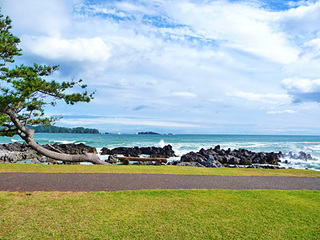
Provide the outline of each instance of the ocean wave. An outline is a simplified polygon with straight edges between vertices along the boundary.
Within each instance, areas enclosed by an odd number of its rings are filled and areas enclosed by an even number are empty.
[[[240,142],[229,142],[225,143],[222,143],[220,144],[222,148],[229,148],[233,149],[244,148],[263,148],[271,146],[269,145],[274,145],[274,143],[260,142],[248,142],[244,143]]]
[[[310,146],[306,146],[306,148],[312,151],[320,151],[320,144],[316,145]]]
[[[64,144],[72,144],[76,142],[77,141],[73,141],[61,140],[49,140],[49,142],[57,143]]]
[[[24,142],[24,140],[21,140],[11,139],[11,142]]]
[[[281,161],[280,166],[283,167],[288,168],[303,169],[308,169],[313,170],[320,171],[320,163],[319,159],[311,160],[302,160],[298,159],[282,158]]]
[[[167,143],[171,145],[177,156],[181,156],[188,153],[188,152],[193,151],[199,151],[202,147],[206,148],[208,146],[203,146],[203,144],[189,143]]]

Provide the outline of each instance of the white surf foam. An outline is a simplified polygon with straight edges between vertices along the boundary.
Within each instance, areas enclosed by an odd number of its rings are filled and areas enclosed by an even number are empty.
[[[280,166],[283,167],[289,168],[290,167],[296,169],[307,169],[320,171],[320,162],[318,159],[314,160],[307,160],[293,159],[283,158],[285,159],[281,159],[281,161]]]
[[[49,140],[49,142],[57,143],[64,144],[72,144],[76,142],[77,141],[73,141],[61,140]]]
[[[163,148],[165,145],[165,143],[163,139],[161,140],[160,141],[158,144],[159,147]]]
[[[11,139],[11,142],[24,142],[24,140],[19,140]]]
[[[320,145],[310,145],[312,146],[307,146],[306,148],[312,151],[320,151]]]

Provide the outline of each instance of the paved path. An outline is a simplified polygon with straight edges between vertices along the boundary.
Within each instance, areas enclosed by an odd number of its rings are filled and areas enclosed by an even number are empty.
[[[202,175],[179,175],[157,174],[128,174],[106,173],[0,173],[0,191],[67,191],[112,191],[129,190],[152,189],[240,189],[268,189],[291,190],[307,189],[312,190],[320,190],[320,178],[302,177],[246,176],[224,176]]]

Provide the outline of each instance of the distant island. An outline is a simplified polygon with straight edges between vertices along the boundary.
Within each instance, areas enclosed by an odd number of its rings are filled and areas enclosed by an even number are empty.
[[[71,128],[62,127],[52,126],[47,126],[41,125],[39,126],[29,126],[30,128],[35,130],[36,133],[71,133],[90,134],[100,134],[99,130],[95,129],[81,127]]]
[[[159,135],[161,134],[154,132],[151,131],[147,132],[138,132],[139,136],[141,134],[148,134]]]

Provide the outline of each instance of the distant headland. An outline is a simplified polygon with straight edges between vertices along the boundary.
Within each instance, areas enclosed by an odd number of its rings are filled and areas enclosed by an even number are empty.
[[[81,127],[69,128],[65,127],[49,126],[40,125],[38,126],[30,126],[31,129],[34,129],[36,133],[71,133],[90,134],[100,134],[99,130],[98,129],[94,129]]]
[[[160,135],[160,133],[152,132],[153,131],[150,131],[146,132],[138,132],[139,135],[146,134]]]

